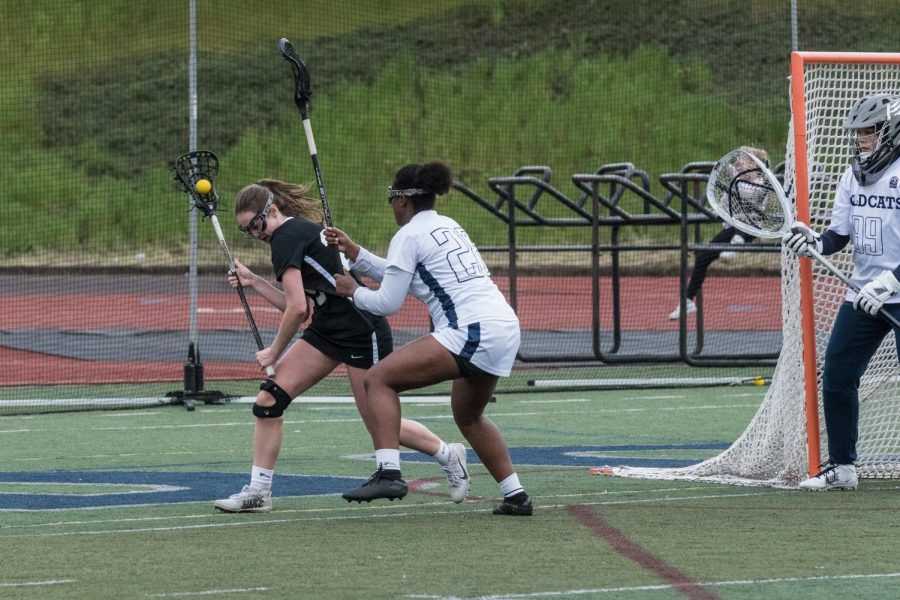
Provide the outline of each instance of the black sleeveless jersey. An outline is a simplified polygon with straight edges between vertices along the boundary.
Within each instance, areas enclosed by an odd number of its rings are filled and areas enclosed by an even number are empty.
[[[274,231],[271,238],[272,262],[276,278],[280,282],[288,267],[294,267],[300,270],[306,295],[313,299],[314,308],[312,320],[309,327],[334,340],[352,342],[370,339],[373,329],[384,318],[356,308],[349,299],[336,294],[333,275],[344,271],[336,248],[325,245],[322,225],[299,218],[292,218],[287,220]]]

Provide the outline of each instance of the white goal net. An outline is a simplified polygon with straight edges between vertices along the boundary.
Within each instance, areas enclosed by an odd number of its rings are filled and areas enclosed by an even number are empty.
[[[782,255],[782,293],[783,347],[770,387],[762,405],[739,439],[721,454],[696,465],[679,469],[610,468],[611,474],[652,478],[704,480],[728,483],[793,487],[828,457],[821,400],[821,376],[824,354],[836,312],[846,293],[845,285],[814,261],[811,281],[802,283],[800,261],[786,253]],[[808,188],[808,217],[813,230],[822,231],[829,223],[835,189],[850,160],[848,139],[841,125],[849,109],[858,98],[875,92],[900,93],[900,54],[794,53],[792,60],[792,113],[786,154],[785,189],[801,220],[805,220],[807,205],[802,193]],[[900,373],[894,336],[888,335],[869,365],[861,383],[858,455],[858,471],[861,477],[900,477]],[[832,262],[847,274],[851,269],[851,244],[843,251],[832,256]],[[805,328],[801,305],[801,294],[811,294],[812,313],[806,320],[812,326]],[[806,395],[818,405],[818,418],[807,418]],[[815,353],[807,352],[808,365],[804,361],[804,335],[815,344]]]

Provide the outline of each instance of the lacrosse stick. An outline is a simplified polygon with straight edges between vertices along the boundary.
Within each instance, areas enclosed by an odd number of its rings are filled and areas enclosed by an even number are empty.
[[[291,64],[295,86],[294,100],[299,110],[313,166],[319,192],[326,227],[333,227],[333,220],[327,200],[325,187],[312,130],[310,119],[310,100],[312,94],[309,71],[305,64],[296,53],[288,38],[281,38],[278,44],[279,51],[284,59]],[[358,277],[350,271],[342,254],[335,249],[348,272],[358,283],[362,284]],[[359,315],[371,326],[371,321],[350,300],[351,304]]]
[[[219,161],[214,153],[206,151],[195,151],[183,155],[175,161],[173,168],[179,189],[188,193],[195,209],[196,208],[211,221],[218,241],[227,261],[229,272],[236,275],[235,265],[227,245],[216,214],[216,207],[219,201],[215,186],[215,180],[219,167]],[[239,280],[236,288],[251,330],[259,350],[263,349],[264,345],[245,295],[244,290]],[[265,371],[270,378],[275,375],[274,367],[268,366]]]
[[[718,161],[710,173],[706,193],[708,201],[716,212],[725,222],[746,233],[761,238],[781,238],[790,231],[793,213],[783,189],[773,173],[755,156],[739,148],[727,154]],[[809,254],[832,274],[857,293],[861,290],[845,274],[813,248],[808,247]],[[900,323],[882,307],[879,312],[896,328],[900,328]]]
[[[287,38],[281,38],[278,44],[278,48],[283,58],[291,64],[295,85],[295,101],[300,113],[318,187],[326,226],[333,227],[333,222],[327,200],[323,178],[318,158],[310,120],[310,101],[312,93],[310,83],[310,74],[304,62],[299,58],[290,42]]]

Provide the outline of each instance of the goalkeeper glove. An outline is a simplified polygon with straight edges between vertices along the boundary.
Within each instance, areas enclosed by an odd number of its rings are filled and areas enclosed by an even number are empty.
[[[810,258],[812,256],[810,249],[814,250],[819,253],[821,253],[823,246],[822,240],[820,235],[812,230],[804,223],[797,221],[792,224],[790,231],[783,236],[782,243],[788,250],[798,256]]]
[[[900,283],[891,270],[885,270],[879,275],[860,289],[853,302],[854,309],[862,310],[873,316],[877,314],[887,299],[888,298],[900,291]]]

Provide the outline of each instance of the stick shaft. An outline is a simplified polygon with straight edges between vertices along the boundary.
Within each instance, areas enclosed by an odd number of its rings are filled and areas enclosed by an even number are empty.
[[[302,121],[306,138],[308,145],[311,158],[322,205],[324,219],[326,226],[331,227],[333,223],[327,199],[325,187],[320,165],[318,160],[317,151],[312,130],[310,119],[306,115]]]
[[[246,297],[243,287],[238,279],[237,290],[242,306],[258,349],[261,350],[265,347]],[[229,250],[217,217],[214,213],[210,217],[219,243],[228,263],[229,271],[235,273],[235,267],[233,259]],[[266,368],[267,376],[272,377],[275,375],[274,368],[270,366]]]
[[[817,251],[812,248],[808,248],[810,253],[814,259],[818,261],[833,275],[839,279],[855,292],[860,293],[860,288],[856,285],[839,269]],[[900,329],[900,323],[883,306],[878,310],[882,316],[895,328]]]

